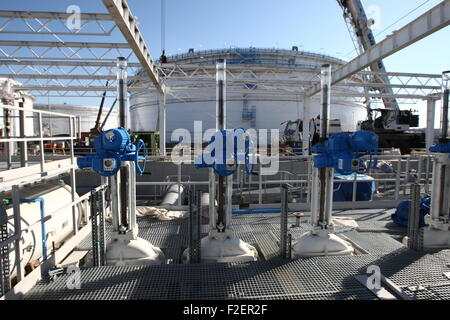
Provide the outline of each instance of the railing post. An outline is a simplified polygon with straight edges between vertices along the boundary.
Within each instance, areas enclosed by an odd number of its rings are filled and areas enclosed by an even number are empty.
[[[14,228],[15,232],[14,233],[17,238],[16,238],[14,246],[15,252],[15,260],[17,279],[19,283],[24,277],[22,265],[22,247],[21,234],[22,230],[21,225],[20,200],[20,193],[18,184],[17,185],[12,186],[12,199],[14,218]]]
[[[280,216],[281,220],[280,233],[280,255],[282,259],[285,259],[290,258],[287,251],[288,247],[288,234],[287,236],[288,228],[288,189],[287,185],[283,185],[281,189],[281,212]]]
[[[397,165],[396,179],[395,192],[395,200],[397,200],[399,199],[400,187],[400,182],[401,164],[401,156],[398,160]]]
[[[74,122],[75,118],[70,117],[69,120],[70,138],[69,142],[70,146],[70,152],[71,164],[70,175],[71,191],[72,203],[74,203],[76,199],[77,194],[76,193],[76,172],[75,168],[74,143]],[[78,232],[77,213],[76,205],[72,205],[73,232],[73,235],[76,235]]]
[[[408,238],[408,248],[415,250],[420,250],[422,249],[420,233],[420,209],[421,201],[420,192],[421,188],[420,184],[415,183],[411,185],[411,193],[410,197],[411,197],[410,203],[408,223],[408,228],[407,232]]]
[[[201,262],[201,204],[202,192],[200,191],[197,192],[197,197],[195,200],[195,193],[189,188],[189,263],[193,264],[197,264]]]
[[[10,276],[10,266],[8,245],[0,246],[0,297],[4,295],[9,291],[11,287]],[[6,241],[8,238],[8,219],[6,209],[2,206],[0,209],[0,242]]]
[[[38,115],[38,123],[39,137],[40,155],[40,159],[41,173],[43,173],[45,169],[45,161],[44,142],[43,129],[42,124],[43,126],[42,117],[42,113],[39,112]]]
[[[28,153],[27,142],[28,141],[24,140],[20,142],[19,141],[20,151],[20,157],[21,167],[26,167],[28,164]],[[21,140],[26,138],[25,133],[25,113],[23,110],[19,110],[19,124],[20,136]],[[20,102],[19,103],[19,107],[22,108],[24,107],[23,102],[24,101]]]

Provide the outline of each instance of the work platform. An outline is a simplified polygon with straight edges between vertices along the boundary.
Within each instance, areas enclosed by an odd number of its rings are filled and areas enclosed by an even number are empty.
[[[349,299],[366,300],[380,299],[356,279],[356,275],[366,275],[367,266],[378,265],[383,276],[390,280],[412,299],[450,299],[450,250],[419,252],[406,248],[399,240],[407,230],[392,223],[390,217],[394,210],[351,210],[334,213],[335,217],[348,217],[354,219],[360,226],[355,230],[345,232],[345,226],[338,235],[351,242],[357,249],[357,254],[352,256],[320,257],[296,260],[279,258],[280,214],[234,215],[233,227],[237,236],[258,248],[261,261],[239,264],[198,264],[180,265],[181,254],[188,245],[188,219],[172,221],[158,221],[148,218],[139,218],[139,235],[162,249],[171,263],[159,266],[123,266],[81,267],[81,289],[67,289],[68,275],[58,276],[56,280],[41,280],[23,299],[99,300],[184,299],[254,299],[345,300]],[[310,228],[304,216],[298,228],[295,216],[290,216],[288,226],[294,240]],[[84,250],[90,247],[89,236],[76,249]],[[418,291],[413,287],[420,286]]]

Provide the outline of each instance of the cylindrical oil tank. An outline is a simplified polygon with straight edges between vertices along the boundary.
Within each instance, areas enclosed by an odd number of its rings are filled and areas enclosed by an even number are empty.
[[[22,248],[22,265],[24,266],[42,258],[43,254],[43,244],[41,216],[52,217],[45,224],[46,246],[48,255],[52,252],[53,247],[57,248],[67,239],[73,234],[74,229],[72,207],[67,205],[72,202],[71,187],[60,182],[48,182],[27,186],[20,189],[21,205],[20,203],[21,226],[22,230],[29,229],[23,233],[20,241]],[[14,214],[12,204],[6,210],[8,221],[8,230],[9,236],[14,236]],[[12,277],[16,276],[15,255],[14,243],[9,246],[10,252],[9,259],[10,257],[11,273]],[[80,205],[75,207],[75,219],[77,222],[83,217],[83,207]],[[11,199],[11,194],[6,194],[2,197],[6,199]],[[41,213],[41,204],[37,199],[42,199],[43,205],[43,210]],[[32,202],[25,203],[24,200]]]
[[[95,125],[99,109],[98,106],[79,105],[59,104],[34,104],[35,109],[65,114],[80,117],[81,127],[81,132],[89,132]],[[47,115],[43,115],[43,124],[46,134],[55,136],[69,134],[69,122],[68,118],[57,116]],[[107,120],[104,129],[109,129],[119,127],[118,116],[118,110],[114,108]],[[109,108],[106,103],[101,118],[100,122],[102,124],[109,110]],[[78,129],[78,123],[76,125]]]
[[[202,121],[202,132],[215,127],[215,108],[216,101],[214,65],[217,59],[226,59],[230,73],[227,77],[227,128],[278,129],[281,137],[287,120],[303,119],[303,98],[301,94],[288,94],[293,85],[296,89],[300,87],[307,88],[311,86],[311,82],[320,72],[321,65],[329,63],[334,69],[344,64],[342,60],[325,55],[293,50],[263,49],[253,48],[234,48],[228,49],[210,50],[186,53],[168,57],[168,64],[159,66],[166,70],[162,77],[168,90],[166,97],[166,141],[170,143],[172,131],[181,128],[188,129],[193,137],[194,131],[194,121]],[[138,92],[130,95],[131,127],[133,131],[152,131],[159,130],[159,94],[152,88],[147,92]],[[357,122],[367,118],[367,106],[353,98],[345,97],[346,93],[360,92],[361,88],[353,87],[340,88],[332,87],[332,96],[331,119],[341,119],[342,130],[350,132],[357,130]],[[311,119],[320,115],[320,95],[316,95],[312,100],[306,118]],[[258,89],[273,90],[276,82],[275,89],[286,89],[284,93],[258,94]],[[173,88],[193,88],[187,93],[170,93]],[[252,88],[252,94],[244,94],[239,91]],[[210,86],[209,91],[195,90]],[[233,77],[239,76],[241,82],[233,81]],[[349,81],[361,81],[356,76]],[[258,80],[252,80],[257,74]],[[151,84],[144,83],[150,88]],[[298,84],[292,82],[294,78]],[[204,66],[204,70],[198,66]],[[178,65],[181,71],[177,70]]]

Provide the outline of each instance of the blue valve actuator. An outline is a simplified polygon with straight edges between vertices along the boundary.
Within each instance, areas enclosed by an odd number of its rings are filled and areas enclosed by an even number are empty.
[[[363,162],[360,158],[365,155],[375,155],[378,151],[378,137],[374,132],[366,131],[358,131],[353,134],[342,133],[338,133],[331,136],[326,141],[318,143],[312,147],[312,152],[319,155],[314,156],[314,168],[334,168],[337,172],[337,173],[346,175],[361,171],[364,166]]]
[[[253,173],[254,165],[251,161],[250,156],[254,154],[254,144],[244,129],[235,129],[233,130],[228,130],[218,131],[211,139],[207,147],[207,153],[199,156],[195,159],[195,168],[213,168],[216,173],[221,176],[229,176],[235,173],[239,164],[245,164],[245,172],[249,175]]]
[[[429,148],[430,152],[435,153],[449,153],[450,155],[450,142],[448,143],[440,143]]]
[[[90,168],[102,176],[113,176],[119,171],[123,161],[131,161],[135,162],[136,168],[136,172],[140,175],[142,175],[145,169],[147,150],[143,141],[139,139],[134,145],[131,141],[131,137],[124,128],[120,127],[118,128],[108,130],[95,137],[94,142],[95,153],[82,158],[77,158],[77,163],[79,168]],[[141,151],[143,152],[143,156],[138,156]]]

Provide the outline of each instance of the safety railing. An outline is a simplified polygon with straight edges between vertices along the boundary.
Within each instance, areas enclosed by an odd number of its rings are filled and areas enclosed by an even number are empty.
[[[5,105],[1,105],[5,130],[0,138],[0,145],[3,146],[1,153],[0,164],[0,191],[5,191],[10,190],[12,185],[21,185],[55,177],[63,173],[71,173],[71,179],[75,179],[75,167],[74,144],[78,137],[76,131],[76,127],[79,120],[77,116],[69,115],[58,113]],[[67,136],[45,136],[44,131],[43,116],[50,115],[68,119]],[[68,154],[65,156],[54,158],[53,154],[46,154],[45,150],[48,145],[59,144]],[[31,124],[27,121],[27,114],[33,114],[33,122],[37,130],[33,130],[33,135],[26,134],[31,129],[26,127]],[[8,132],[12,126],[10,122],[13,116],[12,113],[18,113],[19,122],[14,121],[14,132]],[[37,118],[37,123],[34,122]]]
[[[76,191],[76,186],[74,144],[79,137],[76,128],[80,121],[78,116],[69,115],[53,112],[6,105],[1,105],[4,125],[3,135],[0,139],[0,143],[2,147],[0,163],[0,188],[3,212],[7,219],[5,230],[9,230],[7,237],[2,237],[0,244],[0,252],[6,252],[2,248],[9,247],[13,248],[15,259],[7,266],[15,269],[15,286],[11,286],[11,279],[3,279],[1,283],[9,285],[4,286],[3,294],[10,298],[20,297],[20,292],[37,282],[46,271],[62,261],[75,247],[83,239],[89,234],[91,226],[88,215],[86,215],[90,192],[78,198]],[[24,225],[24,216],[29,212],[21,212],[21,203],[39,201],[44,202],[43,198],[35,199],[21,198],[22,186],[57,178],[66,174],[70,175],[71,194],[70,201],[53,212],[47,212],[45,204],[41,203],[41,217],[30,225]],[[71,228],[72,232],[60,248],[46,253],[47,247],[43,248],[43,254],[38,267],[30,273],[26,273],[23,256],[24,250],[23,236],[40,225],[42,232],[42,240],[47,239],[46,224],[62,214],[67,214],[71,209]],[[46,115],[63,119],[67,119],[67,133],[63,136],[45,136],[43,119]],[[46,144],[53,144],[59,142],[64,142],[67,155],[55,157],[54,152],[46,153]],[[97,190],[107,188],[107,184],[103,183]],[[9,275],[9,267],[7,272],[2,272],[3,278]],[[7,213],[7,208],[12,211],[12,215]],[[30,118],[34,122],[31,130]],[[35,246],[42,245],[35,242]]]
[[[15,286],[11,286],[12,279],[2,279],[3,283],[8,282],[10,291],[2,293],[5,295],[2,299],[11,299],[20,298],[20,295],[24,288],[29,288],[39,281],[46,272],[63,261],[70,253],[91,231],[91,223],[89,219],[89,203],[92,192],[76,198],[72,201],[65,204],[52,212],[45,212],[45,216],[41,216],[41,218],[26,226],[22,226],[23,219],[21,209],[21,203],[28,199],[22,199],[20,189],[18,185],[12,185],[10,193],[9,205],[13,210],[13,216],[7,218],[14,221],[7,226],[14,232],[10,236],[0,242],[0,249],[5,247],[12,246],[15,254],[15,260],[9,264],[15,269]],[[39,224],[44,231],[46,223],[52,220],[57,220],[59,215],[66,213],[66,211],[72,209],[72,215],[73,233],[56,251],[55,247],[40,258],[40,264],[35,270],[30,273],[26,273],[26,266],[23,257],[23,252],[25,252],[23,237],[26,233],[31,232]],[[96,192],[108,189],[108,185],[105,182],[91,191]],[[43,234],[44,241],[48,234]],[[41,244],[35,243],[36,247]]]
[[[344,61],[335,57],[330,56],[318,53],[301,51],[288,50],[268,48],[228,48],[230,49],[223,48],[225,49],[207,50],[195,51],[190,53],[186,53],[173,55],[168,57],[168,62],[175,62],[181,60],[193,58],[198,58],[202,57],[205,58],[213,56],[218,56],[232,54],[247,56],[250,55],[276,55],[285,56],[302,57],[306,57],[316,59],[323,59],[340,64],[346,63]]]
[[[420,183],[425,193],[429,193],[432,179],[432,167],[433,159],[431,155],[426,154],[422,155],[381,155],[377,156],[378,163],[385,162],[389,165],[384,172],[380,169],[369,168],[365,174],[370,177],[369,180],[360,181],[355,174],[355,179],[341,180],[335,179],[335,186],[352,184],[352,200],[340,202],[339,207],[351,209],[362,205],[382,207],[392,207],[408,197],[409,187],[412,182]],[[234,176],[234,192],[239,194],[252,204],[257,205],[264,205],[270,194],[279,194],[279,188],[285,184],[289,185],[291,192],[290,201],[298,204],[302,207],[307,207],[311,204],[312,181],[311,177],[312,171],[312,162],[310,156],[289,156],[280,158],[280,163],[292,161],[298,161],[303,164],[302,173],[296,173],[285,170],[281,170],[273,175],[261,175],[261,165],[254,166],[256,175],[245,175],[241,167]],[[369,200],[358,200],[358,190],[363,182],[375,183],[376,191]],[[138,182],[137,185],[156,186],[167,186],[174,183],[166,181],[159,182],[154,181],[150,182]],[[183,185],[189,185],[207,187],[210,181],[184,181]],[[173,180],[181,181],[181,176]],[[368,158],[361,158],[368,161]]]

